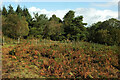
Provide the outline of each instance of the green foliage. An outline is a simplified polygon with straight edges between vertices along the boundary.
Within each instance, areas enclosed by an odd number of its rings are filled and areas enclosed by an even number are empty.
[[[88,27],[87,30],[89,33],[88,41],[91,41],[96,42],[95,38],[97,37],[95,35],[98,28],[101,24],[103,22],[98,22],[93,24],[91,25],[93,26]]]
[[[110,35],[108,33],[110,32],[106,29],[107,30],[100,29],[102,30],[98,30],[98,32],[96,34],[96,39],[94,39],[100,43],[104,43],[104,44],[108,42],[108,39]]]
[[[57,17],[55,16],[57,15],[52,15],[51,19],[50,17],[48,24],[47,22],[47,25],[44,30],[44,36],[45,38],[49,38],[53,40],[59,40],[59,35],[60,36],[62,36],[63,29],[62,28],[62,23],[59,23],[62,21]],[[63,37],[60,37],[61,38]]]
[[[52,17],[50,17],[49,21],[53,21],[53,20],[57,22],[58,23],[62,23],[62,20],[59,18],[55,16],[57,15],[53,14]]]
[[[95,24],[94,24],[88,29],[89,33],[89,40],[95,42],[103,44],[114,45],[120,45],[120,34],[119,36],[120,32],[120,21],[113,18],[110,19],[103,22],[99,22]]]
[[[73,21],[75,15],[74,14],[75,12],[71,10],[64,16],[63,20],[63,24],[65,33],[67,35],[71,32],[70,27],[72,25],[72,21]]]
[[[85,25],[87,24],[82,22],[83,20],[83,16],[80,16],[74,17],[74,11],[69,11],[65,16],[63,21],[64,23],[64,30],[66,34],[66,37],[71,40],[78,40],[76,41],[81,40],[87,40],[87,34],[88,34],[84,25]]]
[[[29,27],[32,19],[32,18],[27,8],[24,8],[22,14],[23,12],[23,16],[25,16],[26,20],[29,24],[28,23]]]
[[[6,10],[5,6],[3,6],[2,13],[2,15],[7,16],[8,12],[7,14],[7,8]]]
[[[81,22],[83,21],[83,16],[78,16],[74,18],[73,23],[74,27],[70,30],[73,30],[72,36],[73,35],[77,37],[76,39],[79,40],[86,40],[87,38],[87,33],[86,29],[84,25],[88,24],[86,23]]]
[[[26,17],[20,17],[20,19],[17,26],[18,26],[17,35],[20,36],[27,36],[29,32],[28,24],[25,18]]]
[[[69,25],[71,25],[69,24],[73,22],[72,21],[75,16],[74,12],[75,14],[75,12],[71,10],[64,16],[63,20],[64,19],[63,21],[66,26]]]
[[[10,4],[9,7],[8,14],[14,14],[15,12],[12,6]]]
[[[48,20],[49,19],[45,16],[47,15],[41,14],[42,15],[38,15],[38,13],[35,14],[34,12],[34,18],[31,24],[33,26],[30,28],[30,32],[29,35],[32,35],[37,38],[43,38],[44,34],[44,30],[47,24]]]
[[[8,36],[14,38],[22,37],[28,35],[29,30],[28,25],[28,24],[25,19],[25,17],[19,16],[16,14],[10,14],[6,17],[8,18],[3,17],[3,24],[2,22],[3,29],[2,27],[3,31],[3,34]]]
[[[23,12],[20,6],[21,5],[18,5],[16,11],[17,14],[22,16],[23,14]]]
[[[17,7],[16,12],[14,10],[12,6],[10,4],[9,7],[8,12],[5,7],[6,6],[3,6],[2,13],[3,17],[2,18],[3,33],[4,35],[9,37],[16,38],[21,37],[19,36],[26,38],[31,38],[48,39],[60,41],[65,40],[78,41],[82,40],[83,41],[88,41],[102,44],[115,45],[120,45],[120,21],[116,19],[112,18],[103,22],[99,22],[95,23],[91,26],[86,28],[85,25],[87,25],[87,23],[83,23],[83,16],[79,16],[75,17],[75,12],[71,10],[67,13],[65,15],[63,19],[63,21],[54,14],[48,19],[46,15],[45,14],[41,14],[39,15],[38,13],[34,13],[34,17],[32,18],[30,13],[29,12],[27,8],[22,9],[19,4]]]

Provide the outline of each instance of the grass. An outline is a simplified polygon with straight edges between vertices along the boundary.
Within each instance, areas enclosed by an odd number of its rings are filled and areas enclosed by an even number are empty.
[[[118,78],[118,75],[116,75],[119,71],[118,66],[119,68],[118,62],[118,58],[119,50],[117,46],[107,46],[93,43],[83,42],[64,42],[45,40],[38,41],[32,40],[28,40],[30,41],[23,40],[22,43],[21,43],[17,45],[13,45],[7,44],[9,45],[4,45],[2,49],[3,49],[3,60],[2,58],[3,66],[2,77],[5,78],[11,78],[15,77],[22,78]]]

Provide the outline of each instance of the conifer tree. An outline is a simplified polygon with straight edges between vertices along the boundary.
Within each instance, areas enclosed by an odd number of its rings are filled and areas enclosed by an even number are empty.
[[[16,11],[17,14],[19,15],[23,15],[23,12],[20,6],[21,5],[18,5]]]
[[[7,8],[6,10],[5,6],[3,6],[2,13],[2,15],[7,16]]]
[[[12,6],[11,5],[7,6],[9,7],[8,14],[14,14],[15,12]]]
[[[27,8],[24,8],[23,11],[23,16],[25,16],[28,23],[30,23],[30,22],[32,18]]]

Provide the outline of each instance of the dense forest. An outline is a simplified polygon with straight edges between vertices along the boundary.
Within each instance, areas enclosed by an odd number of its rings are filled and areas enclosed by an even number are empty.
[[[45,15],[47,14],[42,14],[34,13],[34,17],[32,17],[27,8],[23,7],[25,8],[22,9],[19,4],[14,12],[13,6],[9,5],[7,10],[5,6],[3,6],[2,13],[2,31],[4,36],[15,39],[23,39],[21,38],[28,39],[34,38],[41,39],[46,39],[56,41],[63,41],[67,40],[74,41],[84,41],[97,43],[111,45],[120,45],[120,21],[116,19],[112,18],[108,20],[101,22],[99,22],[95,23],[88,27],[86,27],[84,26],[88,24],[87,23],[83,23],[83,16],[79,16],[75,17],[75,12],[71,10],[65,14],[64,18],[62,20],[54,14],[49,18]]]

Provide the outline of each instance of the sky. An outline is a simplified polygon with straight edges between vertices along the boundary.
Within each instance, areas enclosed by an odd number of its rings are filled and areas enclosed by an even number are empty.
[[[54,13],[57,17],[58,17],[62,19],[63,19],[64,15],[70,10],[76,11],[75,12],[75,16],[81,16],[81,14],[84,18],[83,17],[83,22],[88,23],[88,26],[92,25],[92,24],[97,22],[100,21],[104,21],[111,18],[118,18],[118,4],[117,0],[111,1],[107,0],[102,2],[103,1],[99,2],[95,1],[94,2],[86,0],[82,1],[78,1],[78,2],[70,0],[65,2],[65,0],[61,2],[62,1],[58,2],[54,1],[49,2],[46,0],[44,0],[44,2],[40,0],[32,1],[34,0],[28,1],[12,0],[12,2],[5,0],[2,2],[2,6],[4,5],[8,10],[8,6],[11,4],[16,11],[16,8],[18,4],[23,8],[25,7],[28,8],[29,11],[32,16],[33,16],[33,12],[37,13],[38,12],[40,14],[46,14],[49,19]]]

